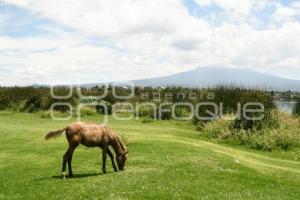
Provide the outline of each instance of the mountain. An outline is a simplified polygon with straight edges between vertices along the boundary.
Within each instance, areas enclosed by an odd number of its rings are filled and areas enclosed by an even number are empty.
[[[151,86],[155,87],[162,86],[173,86],[196,87],[202,87],[222,85],[235,85],[243,87],[252,88],[259,88],[271,90],[283,90],[300,91],[300,80],[295,80],[287,79],[267,74],[261,73],[255,71],[243,69],[224,68],[208,67],[200,67],[193,70],[188,71],[175,74],[168,76],[161,77],[137,80],[131,81],[137,86]]]

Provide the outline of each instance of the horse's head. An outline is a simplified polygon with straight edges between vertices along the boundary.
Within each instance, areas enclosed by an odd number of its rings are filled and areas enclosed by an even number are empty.
[[[128,153],[127,149],[124,153],[118,156],[117,156],[116,160],[118,165],[119,170],[124,170],[125,163],[127,158],[127,153]]]

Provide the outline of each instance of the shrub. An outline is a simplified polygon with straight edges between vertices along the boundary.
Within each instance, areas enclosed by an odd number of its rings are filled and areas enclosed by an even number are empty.
[[[163,107],[162,105],[162,110],[169,110],[168,112],[164,112],[158,113],[158,114],[157,118],[163,120],[168,120],[172,119],[172,114],[171,109],[172,111],[172,106],[170,105],[164,105]]]
[[[4,96],[4,95],[0,97],[0,108],[1,110],[6,109],[10,107],[11,107],[11,102],[9,96]]]
[[[234,127],[234,122],[220,119],[207,123],[202,127],[201,134],[215,141],[248,146],[251,148],[259,150],[266,150],[271,151],[279,149],[283,150],[287,150],[292,149],[296,147],[300,147],[300,130],[298,120],[291,117],[288,117],[291,119],[284,121],[280,121],[282,125],[276,127],[271,128],[267,127],[260,130],[252,129],[238,129]],[[281,113],[277,119],[282,119]]]
[[[214,88],[208,89],[203,89],[202,92],[206,97],[209,92],[215,95],[212,99],[198,99],[194,102],[195,104],[201,101],[210,102],[214,103],[218,105],[222,102],[222,112],[219,112],[217,118],[223,115],[234,113],[234,114],[238,114],[238,105],[240,104],[242,108],[246,103],[255,102],[261,103],[264,107],[266,112],[265,113],[266,117],[263,119],[268,119],[270,118],[269,114],[275,107],[272,96],[268,92],[254,89],[246,89],[240,88],[233,86],[222,86]],[[237,128],[250,129],[260,129],[263,124],[263,120],[257,121],[250,121],[241,116],[241,119],[235,121],[235,125]],[[206,105],[208,106],[201,106],[199,110],[197,110],[199,115],[205,117],[210,117],[207,112],[208,111],[214,113],[214,109],[213,106]],[[261,113],[252,113],[253,116],[257,116]],[[195,119],[196,124],[199,120]]]
[[[221,119],[220,119],[213,121],[205,124],[202,130],[203,135],[209,138],[219,140],[227,139],[231,134],[231,127],[232,123],[233,122]]]
[[[28,112],[35,112],[39,110],[44,109],[48,106],[46,105],[45,105],[47,101],[47,99],[46,98],[39,95],[35,95],[35,96],[30,97],[27,99],[23,108],[23,111]]]
[[[147,106],[141,106],[138,108],[136,108],[136,112],[135,113],[137,117],[141,117],[151,119],[155,119],[153,118],[157,117],[156,115],[157,113],[156,112],[158,111],[154,110],[153,106],[149,106],[149,105]]]
[[[202,131],[205,126],[205,123],[202,121],[197,121],[195,117],[193,120],[194,125],[195,123],[198,131]]]
[[[141,122],[144,123],[152,123],[153,121],[153,119],[149,117],[144,117],[146,118],[143,118]]]
[[[108,102],[103,100],[101,101],[100,102],[100,103],[105,105],[107,109],[107,113],[106,112],[104,107],[100,105],[96,105],[96,109],[97,113],[101,114],[105,115],[104,114],[108,114],[108,115],[112,114],[112,105]]]
[[[184,107],[180,107],[175,109],[175,113],[176,117],[180,118],[189,117],[191,114],[191,112],[189,108]]]
[[[46,112],[41,112],[40,115],[41,118],[51,118],[51,113],[48,111],[44,111]]]
[[[295,147],[299,146],[299,142],[300,136],[299,134],[292,130],[288,130],[280,128],[281,129],[266,129],[258,133],[253,133],[249,139],[249,143],[251,147],[259,150],[268,150],[270,151],[278,149],[287,150],[292,149]]]
[[[300,116],[300,101],[299,99],[296,103],[292,114],[295,116]]]
[[[21,102],[12,105],[11,108],[8,109],[11,109],[12,111],[21,112],[22,112],[24,108],[26,101],[25,100],[23,101],[19,101]]]
[[[81,108],[80,113],[81,116],[93,116],[97,114],[97,113],[96,109],[92,107],[85,106]]]
[[[277,128],[280,126],[279,121],[278,115],[278,111],[274,109],[275,110],[265,110],[264,115],[264,117],[260,120],[248,120],[243,117],[234,121],[234,128],[239,129],[249,130],[250,129],[257,130],[261,130],[265,128]],[[254,113],[250,115],[252,116],[250,117],[258,117],[258,113]]]

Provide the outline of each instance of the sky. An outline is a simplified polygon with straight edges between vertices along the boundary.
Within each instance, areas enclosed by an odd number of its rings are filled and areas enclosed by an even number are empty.
[[[292,79],[300,79],[300,0],[121,0],[91,0],[87,1],[77,0],[53,0],[49,1],[35,0],[0,0],[0,85],[11,86],[15,85],[97,83],[105,81],[123,81],[168,75],[193,69],[197,67],[221,67],[250,69]]]

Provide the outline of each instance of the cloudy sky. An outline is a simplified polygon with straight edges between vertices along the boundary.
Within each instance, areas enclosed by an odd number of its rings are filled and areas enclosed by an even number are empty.
[[[0,0],[0,85],[58,84],[99,82],[114,80],[127,80],[167,75],[192,69],[201,66],[218,66],[236,68],[247,68],[288,78],[300,79],[300,0],[121,0],[91,0],[87,1],[79,0]]]

